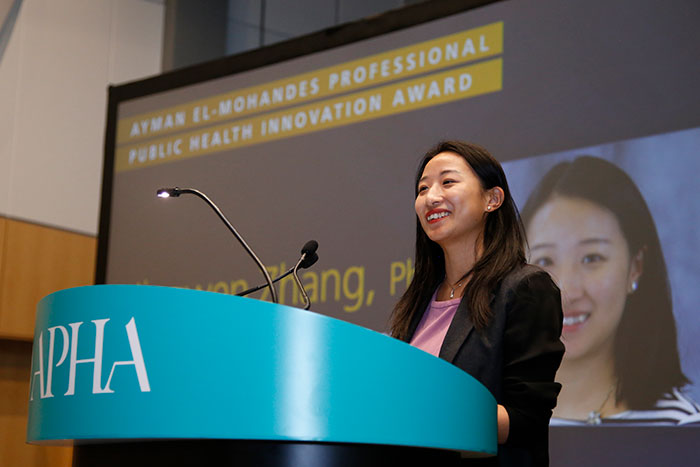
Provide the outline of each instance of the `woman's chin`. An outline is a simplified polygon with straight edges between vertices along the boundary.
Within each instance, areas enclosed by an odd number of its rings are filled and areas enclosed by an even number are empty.
[[[441,228],[426,232],[428,238],[439,245],[443,248],[452,245],[457,245],[468,244],[469,240],[468,236],[454,231],[450,229],[443,229]]]
[[[588,353],[586,347],[585,342],[578,338],[574,336],[569,336],[568,338],[562,334],[562,341],[565,347],[565,352],[563,357],[563,361],[574,362],[582,358],[585,358]]]

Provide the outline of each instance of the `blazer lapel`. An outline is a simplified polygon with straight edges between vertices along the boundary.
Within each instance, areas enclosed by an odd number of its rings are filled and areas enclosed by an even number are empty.
[[[460,303],[446,335],[440,350],[439,357],[451,363],[453,363],[459,350],[464,344],[474,328],[473,323],[469,316],[469,310],[467,301],[463,298]],[[490,297],[490,303],[492,310],[496,296],[496,292],[491,292]]]
[[[474,327],[469,315],[468,305],[466,300],[462,299],[460,303],[453,319],[450,325],[440,350],[439,357],[451,363],[454,361],[458,351],[471,333]]]

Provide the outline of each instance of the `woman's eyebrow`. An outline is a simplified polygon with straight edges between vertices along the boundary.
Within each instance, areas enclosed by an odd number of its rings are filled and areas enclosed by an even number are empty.
[[[605,244],[609,244],[613,243],[607,238],[600,238],[594,237],[596,238],[588,238],[580,241],[579,244],[582,245],[597,244],[601,243]],[[532,251],[545,248],[552,248],[556,247],[556,243],[539,243],[530,246],[530,250]]]
[[[447,169],[440,172],[439,176],[442,176],[449,173],[459,173],[459,171],[454,169]],[[420,183],[425,180],[429,176],[424,176],[420,178],[418,182]]]
[[[607,238],[601,238],[595,237],[593,238],[588,238],[583,240],[579,242],[579,244],[584,245],[602,243],[608,244],[613,243]]]

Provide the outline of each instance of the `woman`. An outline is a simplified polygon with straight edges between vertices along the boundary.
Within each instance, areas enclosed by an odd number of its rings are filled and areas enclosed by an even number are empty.
[[[545,271],[525,264],[524,233],[501,166],[486,150],[474,145],[448,140],[439,144],[425,155],[417,174],[415,208],[417,216],[417,231],[414,278],[395,308],[391,321],[392,335],[449,361],[471,374],[491,391],[498,404],[498,457],[483,462],[487,465],[548,465],[548,424],[560,387],[553,379],[563,354],[563,346],[560,340],[562,317],[559,291]]]
[[[654,222],[642,196],[632,180],[621,169],[602,159],[586,156],[559,164],[545,175],[526,203],[523,214],[530,242],[530,261],[549,271],[562,290],[564,318],[563,339],[567,351],[556,378],[563,386],[552,424],[590,424],[611,423],[674,424],[700,421],[699,407],[681,393],[680,388],[689,382],[681,370],[676,344],[676,332],[666,268]]]

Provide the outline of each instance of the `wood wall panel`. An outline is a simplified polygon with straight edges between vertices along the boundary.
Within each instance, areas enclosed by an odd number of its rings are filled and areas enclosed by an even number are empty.
[[[72,462],[72,447],[35,446],[26,444],[26,437],[31,356],[31,343],[18,341],[0,340],[0,465],[10,467],[14,466],[31,467],[69,467]]]
[[[93,283],[96,249],[96,241],[94,237],[75,233],[11,219],[5,219],[5,229],[3,252],[0,258],[0,338],[32,340],[36,305],[41,298],[48,294],[61,289]]]
[[[0,217],[0,466],[67,467],[72,464],[72,448],[32,446],[25,444],[26,436],[29,386],[31,369],[31,344],[37,302],[45,295],[64,288],[93,283],[96,241],[93,237]]]
[[[3,261],[4,245],[4,241],[5,233],[7,222],[4,217],[0,217],[0,277],[1,279]],[[0,295],[0,299],[2,298]],[[1,295],[1,290],[0,293]]]

